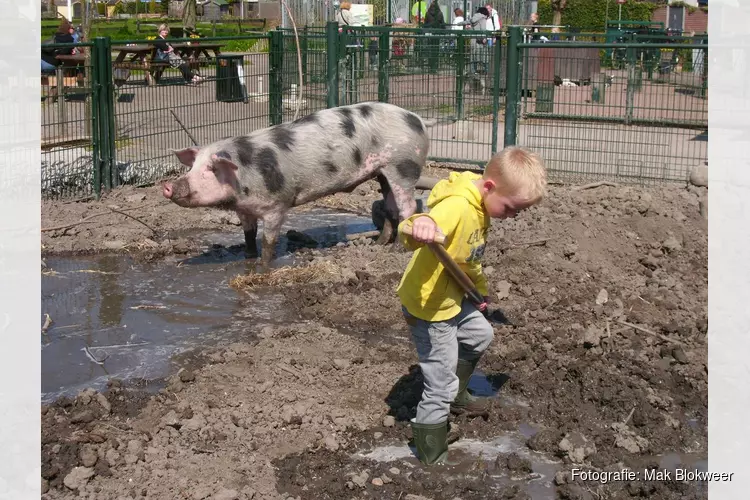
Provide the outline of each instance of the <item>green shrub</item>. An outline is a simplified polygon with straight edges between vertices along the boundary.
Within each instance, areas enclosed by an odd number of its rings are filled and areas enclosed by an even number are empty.
[[[598,31],[604,31],[607,17],[607,3],[600,0],[568,0],[566,8],[563,10],[561,23],[585,32]],[[659,6],[652,3],[629,0],[622,7],[622,19],[632,21],[650,21],[652,13]],[[550,0],[538,0],[538,10],[540,24],[547,25],[552,24],[553,14]],[[614,2],[610,2],[608,16],[610,20],[618,20],[618,5]]]

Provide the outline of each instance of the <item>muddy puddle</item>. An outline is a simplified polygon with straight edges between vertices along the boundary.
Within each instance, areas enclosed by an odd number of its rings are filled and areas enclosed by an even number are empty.
[[[228,285],[233,276],[255,271],[255,262],[244,259],[243,232],[239,229],[224,233],[197,233],[192,236],[203,245],[204,251],[197,255],[179,258],[171,256],[157,262],[141,262],[122,255],[102,255],[83,257],[46,259],[47,270],[42,274],[42,325],[48,314],[53,323],[41,335],[42,401],[49,402],[63,395],[73,395],[86,388],[102,389],[109,378],[117,378],[127,382],[152,388],[159,385],[148,382],[162,379],[179,369],[175,356],[195,348],[251,339],[256,331],[264,325],[282,323],[288,319],[282,307],[284,297],[280,294],[239,293]],[[375,229],[369,218],[348,214],[308,212],[290,217],[282,232],[297,230],[313,240],[281,237],[274,266],[295,265],[294,250],[303,246],[327,247],[345,240],[345,235]]]

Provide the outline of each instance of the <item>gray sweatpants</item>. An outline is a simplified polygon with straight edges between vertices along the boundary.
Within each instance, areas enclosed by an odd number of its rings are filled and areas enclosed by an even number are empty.
[[[441,322],[431,322],[422,320],[413,316],[402,306],[402,310],[416,346],[418,358],[424,381],[424,388],[421,401],[417,408],[416,422],[424,424],[437,424],[447,420],[451,403],[458,394],[459,381],[456,372],[458,358],[470,361],[477,359],[486,350],[493,338],[494,333],[491,325],[483,315],[470,301],[465,299],[462,304],[461,312],[454,318]]]

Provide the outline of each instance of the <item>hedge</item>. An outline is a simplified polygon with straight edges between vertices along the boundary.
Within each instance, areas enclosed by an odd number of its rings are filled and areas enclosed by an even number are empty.
[[[566,7],[563,11],[561,23],[584,32],[604,32],[607,15],[606,2],[599,0],[568,0]],[[650,21],[652,13],[660,6],[652,3],[629,0],[622,7],[622,19],[632,21]],[[545,25],[552,24],[553,16],[550,0],[538,0],[539,23]],[[610,21],[618,19],[618,3],[610,2],[608,17]]]

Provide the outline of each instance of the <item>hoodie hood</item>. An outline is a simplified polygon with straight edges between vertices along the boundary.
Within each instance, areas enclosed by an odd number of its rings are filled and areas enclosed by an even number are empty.
[[[441,201],[451,196],[460,196],[468,200],[471,205],[481,212],[482,208],[482,201],[481,194],[473,182],[481,178],[481,175],[468,171],[463,172],[451,172],[448,179],[440,181],[433,187],[427,201],[427,207],[432,208]]]

